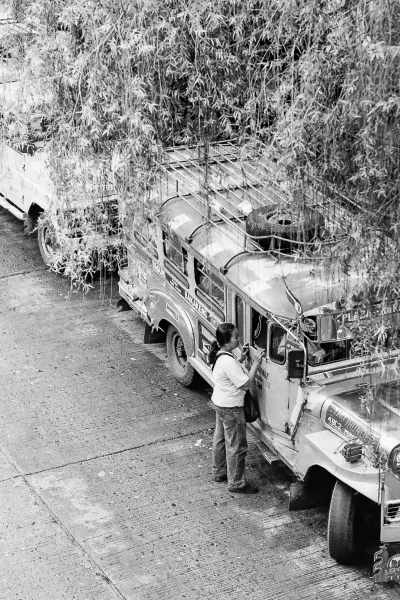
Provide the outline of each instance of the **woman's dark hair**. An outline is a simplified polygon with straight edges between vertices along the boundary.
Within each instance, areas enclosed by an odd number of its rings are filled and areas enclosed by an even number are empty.
[[[208,357],[208,362],[212,367],[215,363],[217,358],[217,354],[223,345],[230,342],[232,337],[233,331],[237,328],[231,323],[222,323],[217,327],[216,332],[216,340],[211,343],[210,351]]]

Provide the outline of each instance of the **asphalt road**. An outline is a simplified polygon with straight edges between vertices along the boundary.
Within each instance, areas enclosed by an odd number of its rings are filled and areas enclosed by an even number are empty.
[[[248,464],[249,476],[262,487],[257,496],[237,496],[227,492],[226,485],[213,482],[211,467],[211,442],[215,415],[210,407],[210,389],[191,391],[179,386],[168,369],[164,345],[143,346],[143,323],[130,311],[117,313],[118,288],[116,278],[98,281],[87,296],[71,292],[67,279],[44,269],[34,237],[24,237],[21,223],[0,208],[0,553],[0,600],[174,600],[179,598],[206,600],[301,600],[310,599],[387,600],[400,598],[397,584],[372,585],[370,564],[346,568],[329,559],[326,544],[327,510],[323,508],[291,513],[286,509],[291,475],[281,464],[268,465],[251,443]]]

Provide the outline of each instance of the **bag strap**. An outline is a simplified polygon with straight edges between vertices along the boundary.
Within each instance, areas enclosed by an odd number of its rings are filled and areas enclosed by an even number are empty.
[[[217,356],[215,361],[212,367],[212,371],[213,371],[217,361],[219,357],[226,355],[231,357],[234,358],[233,354],[232,354],[228,352],[219,352]]]

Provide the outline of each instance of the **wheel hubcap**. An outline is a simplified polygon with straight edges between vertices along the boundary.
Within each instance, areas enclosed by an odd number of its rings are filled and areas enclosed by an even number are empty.
[[[43,231],[43,244],[45,252],[50,256],[54,253],[53,246],[53,241],[51,233],[49,228],[45,227]]]
[[[187,363],[187,357],[182,339],[178,334],[175,339],[175,354],[177,361],[183,370],[186,367]]]
[[[298,219],[294,218],[290,215],[285,213],[282,214],[278,213],[273,213],[273,214],[269,216],[269,222],[274,225],[278,225],[295,226],[300,224]]]

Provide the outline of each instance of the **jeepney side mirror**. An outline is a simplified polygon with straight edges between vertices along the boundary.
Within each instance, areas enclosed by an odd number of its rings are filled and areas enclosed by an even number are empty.
[[[298,350],[293,349],[293,350],[288,351],[288,379],[299,379],[303,378],[306,365],[305,364],[305,354],[303,350]]]

